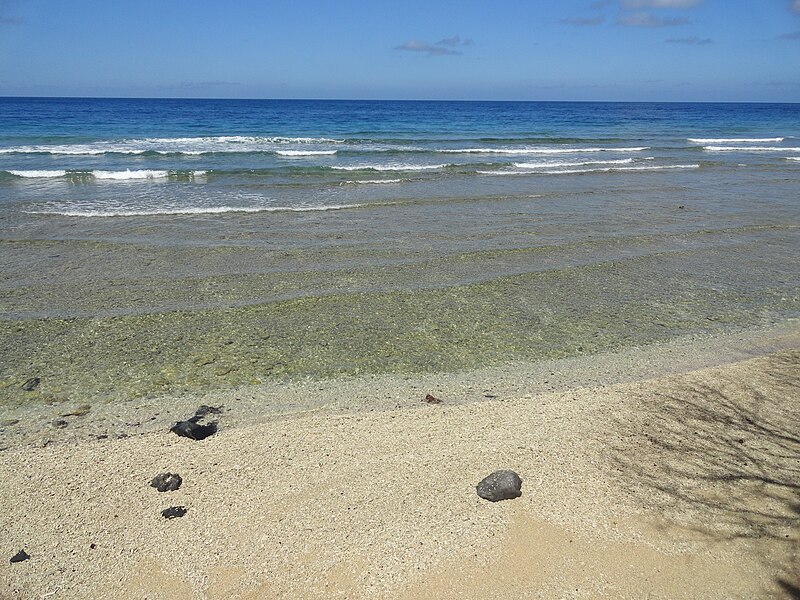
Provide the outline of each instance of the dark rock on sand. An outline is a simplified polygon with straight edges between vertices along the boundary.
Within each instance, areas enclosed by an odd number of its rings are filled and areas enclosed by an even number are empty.
[[[176,424],[169,430],[180,436],[199,441],[204,439],[216,433],[217,429],[217,423],[211,423],[207,425],[200,425],[192,420],[181,421]]]
[[[31,558],[23,549],[16,554],[10,558],[10,563],[17,563],[25,561]]]
[[[157,476],[151,481],[150,485],[155,488],[160,492],[173,491],[178,490],[182,483],[182,479],[179,474],[163,473]]]
[[[482,498],[494,502],[521,497],[521,493],[522,480],[516,472],[508,470],[499,470],[492,473],[482,480],[476,487],[477,494]]]
[[[182,506],[175,506],[166,509],[161,512],[162,516],[167,519],[171,519],[183,517],[187,513],[187,509]]]
[[[169,430],[180,436],[189,438],[195,440],[202,440],[217,432],[217,423],[213,422],[202,426],[199,422],[210,414],[220,414],[222,411],[222,406],[216,407],[202,405],[196,410],[195,415],[184,421],[180,421]]]
[[[36,389],[39,385],[42,380],[38,377],[34,377],[29,379],[21,386],[22,390],[27,391],[32,391]]]
[[[4,427],[11,426],[15,425],[19,423],[19,419],[2,419],[4,420],[0,420],[0,427]]]
[[[68,426],[68,422],[62,419],[56,419],[51,422],[51,425],[59,429],[64,428]]]
[[[438,398],[437,398],[430,394],[427,394],[424,400],[424,402],[425,402],[429,404],[441,404],[442,400]]]

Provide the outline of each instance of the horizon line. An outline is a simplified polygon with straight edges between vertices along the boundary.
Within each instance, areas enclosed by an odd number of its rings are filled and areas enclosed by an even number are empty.
[[[209,101],[275,101],[324,102],[456,102],[467,103],[471,102],[492,103],[544,103],[607,104],[786,104],[790,105],[800,104],[800,100],[794,101],[717,100],[540,100],[500,99],[457,99],[423,98],[404,99],[392,98],[311,98],[249,97],[228,97],[154,96],[91,96],[47,95],[41,96],[0,94],[0,99],[102,100],[186,100]]]

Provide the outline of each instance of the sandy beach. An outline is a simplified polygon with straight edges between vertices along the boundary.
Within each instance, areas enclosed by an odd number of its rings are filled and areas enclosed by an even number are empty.
[[[800,331],[792,325],[772,330],[565,361],[444,375],[435,375],[338,380],[283,386],[288,404],[316,389],[314,410],[298,405],[256,418],[244,400],[237,406],[224,401],[250,393],[254,406],[281,389],[246,388],[200,397],[174,399],[173,409],[145,417],[148,406],[131,403],[125,409],[144,416],[122,438],[109,428],[110,413],[73,416],[67,429],[10,434],[25,422],[4,427],[6,446],[0,463],[2,524],[1,598],[600,598],[790,598],[798,595],[798,500]],[[200,442],[178,437],[167,428],[201,402],[225,404],[216,434]],[[523,479],[522,497],[492,504],[476,496],[475,484],[495,469],[514,469]],[[184,481],[179,490],[159,493],[148,483],[162,472],[179,473]],[[188,509],[184,517],[166,520],[160,512],[174,505]],[[341,408],[348,388],[354,397],[377,401]],[[24,547],[31,559],[13,565],[7,560]],[[428,391],[443,400],[438,406],[421,402]]]

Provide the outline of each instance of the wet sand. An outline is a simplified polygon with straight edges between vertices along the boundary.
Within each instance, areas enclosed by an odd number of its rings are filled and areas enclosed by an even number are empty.
[[[800,333],[793,326],[756,335],[672,345],[578,359],[435,376],[369,377],[286,385],[286,411],[254,418],[245,400],[281,390],[255,387],[174,400],[174,409],[154,415],[134,403],[127,408],[150,415],[120,439],[111,428],[96,440],[103,414],[67,417],[68,427],[9,437],[2,455],[0,598],[450,598],[476,597],[520,598],[781,598],[798,592],[798,498]],[[200,442],[174,436],[164,427],[195,402],[225,400],[224,394],[239,394],[241,405],[226,404],[218,433]],[[524,481],[522,498],[494,504],[478,499],[473,486],[490,471],[502,468],[516,469]],[[181,474],[185,482],[178,491],[159,493],[148,482],[165,471]],[[177,504],[189,509],[185,517],[166,521],[159,512]],[[342,408],[347,390],[362,400],[361,409]],[[6,560],[23,547],[32,559],[13,565]],[[426,391],[443,399],[441,406],[421,403]],[[296,400],[314,394],[313,409]]]

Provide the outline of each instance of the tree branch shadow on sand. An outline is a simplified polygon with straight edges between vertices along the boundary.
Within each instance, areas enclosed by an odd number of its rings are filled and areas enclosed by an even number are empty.
[[[788,598],[800,598],[797,557],[800,526],[800,350],[775,354],[740,365],[732,372],[701,372],[669,381],[662,393],[641,394],[638,399],[640,411],[636,419],[616,422],[619,442],[611,447],[611,461],[633,493],[640,494],[668,520],[714,540],[751,539],[754,548],[768,548],[758,558],[775,571],[775,584]]]

